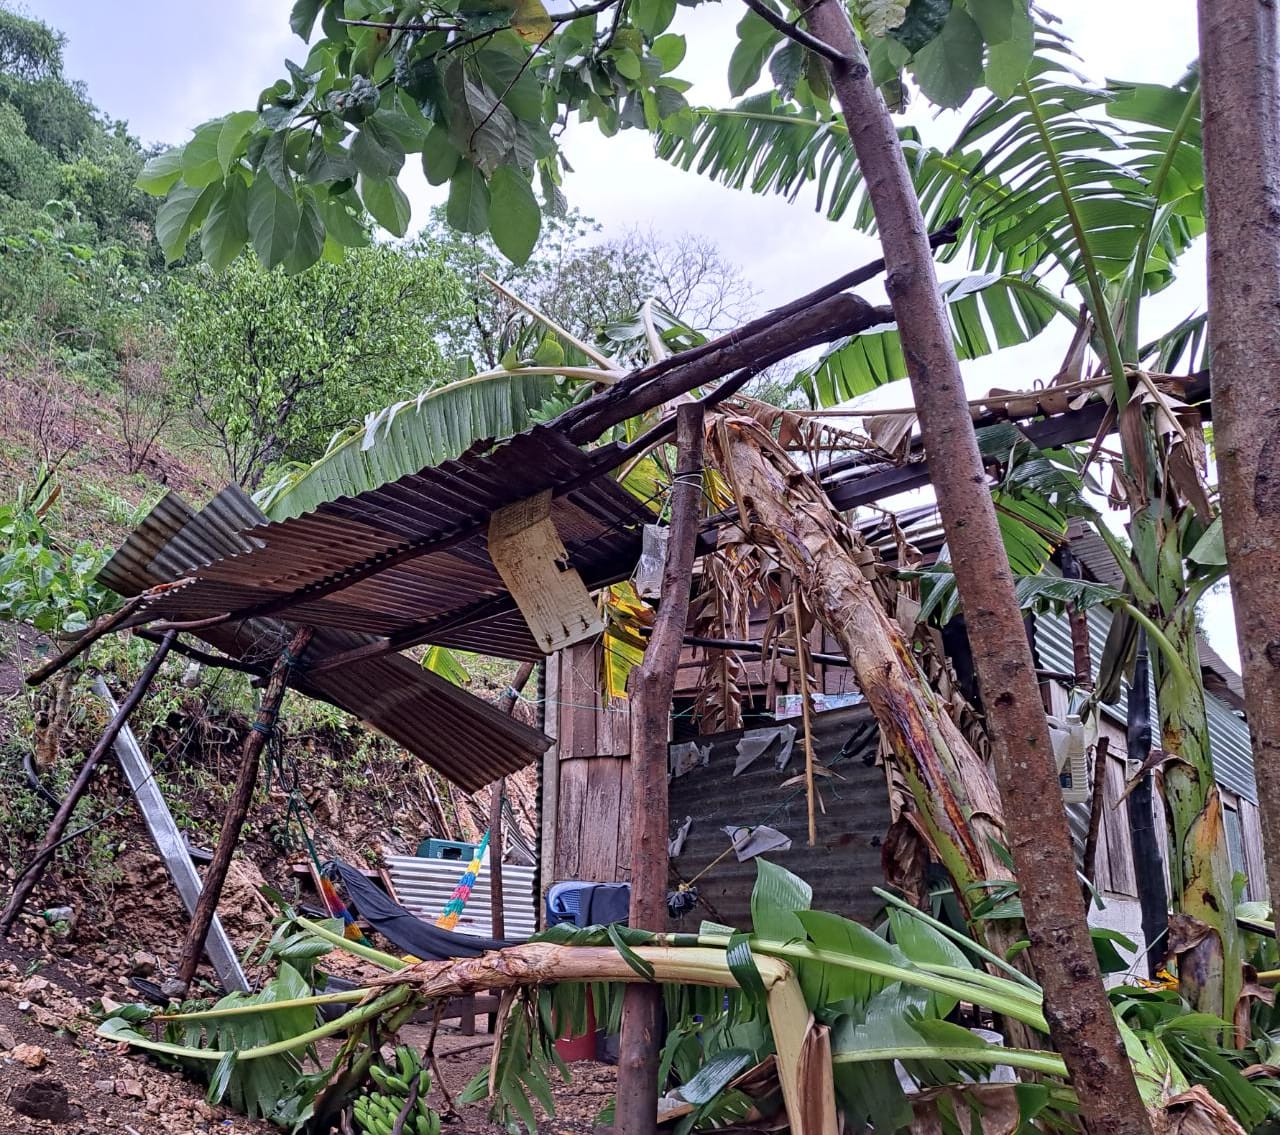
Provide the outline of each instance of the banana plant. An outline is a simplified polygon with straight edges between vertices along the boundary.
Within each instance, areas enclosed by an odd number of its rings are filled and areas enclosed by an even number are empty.
[[[912,129],[900,132],[919,197],[931,228],[958,221],[960,241],[939,251],[943,261],[961,259],[994,283],[971,294],[965,318],[953,321],[962,358],[991,346],[973,331],[976,295],[1001,347],[1040,329],[1025,304],[1071,319],[1109,381],[1123,457],[1114,470],[1115,493],[1129,509],[1128,548],[1100,520],[1096,525],[1124,573],[1129,611],[1118,614],[1111,667],[1123,666],[1134,637],[1125,633],[1132,619],[1143,621],[1158,649],[1154,662],[1162,743],[1175,908],[1194,920],[1196,945],[1180,949],[1180,978],[1193,1003],[1216,1016],[1231,1015],[1240,989],[1240,945],[1232,914],[1231,873],[1212,761],[1196,645],[1195,608],[1201,596],[1225,571],[1214,501],[1204,483],[1204,446],[1198,414],[1152,382],[1150,374],[1194,370],[1203,362],[1203,316],[1192,317],[1150,342],[1140,339],[1142,302],[1172,281],[1179,258],[1204,231],[1199,81],[1194,68],[1173,85],[1112,82],[1103,87],[1088,86],[1071,72],[1064,40],[1042,27],[1035,60],[1008,97],[987,99],[948,148],[928,147]],[[699,110],[693,130],[659,135],[658,155],[736,187],[794,196],[809,189],[832,220],[848,215],[859,228],[874,228],[843,122],[771,92],[724,110]],[[825,404],[899,377],[901,351],[889,331],[872,357],[868,342],[836,345],[801,379],[810,395]],[[1064,286],[1076,299],[1042,299],[1043,281]]]
[[[793,1127],[804,1104],[815,1115],[802,1070],[806,1052],[830,1052],[834,1099],[849,1131],[904,1132],[932,1108],[931,1093],[944,1088],[956,1114],[970,1107],[975,1131],[991,1085],[978,1083],[1000,1066],[1034,1072],[1038,1082],[1014,1087],[1024,1132],[1074,1131],[1074,1098],[1060,1055],[994,1044],[951,1020],[962,1003],[1018,1021],[1038,1035],[1047,1033],[1041,991],[1034,981],[968,936],[884,891],[888,917],[879,932],[811,906],[812,890],[799,876],[758,859],[749,931],[704,922],[696,934],[662,934],[619,927],[553,927],[527,944],[478,959],[414,964],[345,939],[337,922],[313,922],[287,909],[267,951],[279,973],[258,995],[232,995],[210,1007],[169,1014],[135,1004],[114,1008],[98,1033],[173,1062],[210,1083],[210,1097],[300,1131],[314,1120],[328,1084],[347,1083],[355,1094],[365,1074],[343,1078],[347,1063],[367,1070],[377,1051],[367,1037],[390,1038],[410,1015],[464,982],[468,988],[511,988],[495,1057],[464,1091],[460,1103],[488,1100],[493,1118],[509,1130],[536,1130],[538,1109],[554,1118],[551,1083],[570,1074],[554,1050],[556,1036],[586,1028],[588,988],[599,1024],[616,1028],[622,982],[657,980],[664,984],[670,1025],[661,1060],[662,1083],[681,1115],[676,1130],[704,1129],[778,1109],[745,1072],[777,1062],[776,1081]],[[1121,987],[1112,1000],[1148,1106],[1157,1110],[1202,1083],[1249,1129],[1280,1114],[1280,1091],[1271,1077],[1259,1077],[1244,1055],[1219,1048],[1211,1038],[1223,1021],[1191,1013],[1175,992]],[[310,995],[316,965],[332,948],[350,952],[383,972],[360,989]],[[318,1056],[317,1041],[344,1033],[350,1038],[327,1063]],[[322,1024],[317,1013],[345,1003],[355,1007]],[[398,1072],[373,1076],[383,1092]],[[164,1027],[162,1040],[148,1034],[148,1023]]]

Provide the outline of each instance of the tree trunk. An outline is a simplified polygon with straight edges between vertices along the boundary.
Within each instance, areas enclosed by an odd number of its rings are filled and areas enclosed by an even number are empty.
[[[30,864],[16,881],[10,900],[0,915],[0,935],[7,935],[30,894],[38,882],[58,846],[62,845],[65,831],[78,804],[88,789],[98,765],[111,748],[119,734],[147,691],[174,643],[176,632],[166,634],[94,748],[89,754],[50,823],[43,841]]]
[[[877,219],[887,266],[886,288],[897,320],[926,450],[932,463],[949,471],[934,482],[986,709],[994,759],[1031,945],[1032,961],[1043,989],[1051,1035],[1071,1073],[1086,1124],[1092,1131],[1147,1135],[1151,1129],[1106,996],[1075,880],[1075,859],[1031,655],[985,477],[949,325],[935,277],[926,228],[890,114],[872,80],[845,8],[835,0],[820,0],[806,16],[812,32],[858,64],[831,66],[832,80]]]
[[[1207,204],[1209,320],[1216,455],[1228,560],[1235,587],[1232,595],[1267,856],[1267,881],[1273,901],[1280,893],[1280,319],[1280,92],[1277,71],[1277,18],[1275,5],[1257,0],[1199,0],[1203,134]]]
[[[213,859],[205,875],[179,965],[178,980],[185,989],[190,986],[204,949],[204,945],[217,908],[227,873],[249,809],[258,778],[261,752],[275,728],[278,712],[286,690],[290,674],[311,639],[313,629],[304,627],[297,631],[273,669],[261,702],[255,722],[244,744],[233,795],[227,807]]]
[[[703,408],[695,402],[677,407],[677,476],[671,490],[671,525],[658,614],[640,666],[633,673],[630,684],[631,711],[632,821],[630,926],[659,931],[667,926],[668,833],[667,758],[669,722],[676,674],[687,621],[702,485],[703,445]],[[656,1132],[659,1054],[663,1040],[661,987],[653,983],[629,985],[624,995],[614,1130],[630,1135]]]

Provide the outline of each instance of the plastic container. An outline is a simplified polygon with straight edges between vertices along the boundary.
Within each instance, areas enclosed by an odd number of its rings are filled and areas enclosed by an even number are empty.
[[[415,852],[418,858],[438,859],[468,863],[473,856],[477,845],[466,842],[429,838],[422,841]]]

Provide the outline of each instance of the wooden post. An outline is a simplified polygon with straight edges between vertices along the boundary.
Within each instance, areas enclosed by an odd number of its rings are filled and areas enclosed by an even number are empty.
[[[667,758],[670,715],[676,674],[687,620],[702,484],[703,408],[695,403],[677,407],[677,476],[671,490],[671,530],[662,584],[662,598],[642,663],[633,673],[630,682],[631,710],[632,819],[630,926],[661,931],[667,926],[668,833]],[[663,1039],[661,986],[651,983],[630,985],[624,994],[614,1129],[627,1135],[651,1135],[656,1129],[659,1054]]]
[[[234,791],[226,813],[213,859],[207,871],[180,962],[178,979],[184,989],[190,986],[204,949],[204,944],[218,904],[233,854],[239,840],[257,782],[261,752],[273,731],[291,671],[311,639],[313,629],[305,627],[298,630],[274,666],[254,724],[244,743]]]
[[[0,935],[7,935],[30,894],[38,882],[54,852],[63,841],[63,836],[77,805],[88,789],[97,766],[111,748],[130,715],[140,702],[172,647],[176,633],[171,631],[164,637],[117,712],[84,763],[49,825],[44,839],[34,858],[16,882],[10,899],[0,916]]]
[[[492,788],[489,825],[490,842],[491,937],[501,939],[505,937],[505,927],[502,861],[504,851],[502,825],[502,807],[505,790],[505,777],[497,779]],[[520,693],[527,684],[535,668],[535,663],[526,661],[519,668],[507,690],[501,695],[500,705],[509,716],[513,715]]]
[[[505,925],[503,901],[502,857],[503,853],[502,814],[505,784],[505,778],[499,778],[492,786],[489,824],[490,840],[489,850],[490,860],[491,923],[490,937],[500,939],[505,937]]]

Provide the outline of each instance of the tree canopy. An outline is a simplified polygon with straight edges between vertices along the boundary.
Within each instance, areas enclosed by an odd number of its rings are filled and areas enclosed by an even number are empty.
[[[199,232],[205,258],[225,266],[250,242],[263,263],[296,271],[369,241],[368,219],[400,237],[410,228],[410,202],[397,181],[411,155],[433,185],[448,185],[447,222],[462,233],[489,234],[502,254],[520,264],[533,254],[544,216],[563,214],[565,165],[557,138],[571,115],[596,124],[607,136],[624,129],[691,133],[698,122],[684,95],[691,85],[677,74],[688,47],[686,37],[671,31],[677,0],[608,0],[552,13],[538,0],[489,7],[411,2],[387,8],[370,0],[297,0],[290,26],[310,47],[302,63],[287,62],[288,75],[263,91],[255,108],[237,111],[199,126],[190,142],[153,158],[142,175],[143,187],[163,197],[157,232],[169,258],[181,257],[191,236]],[[1024,75],[1033,53],[1033,25],[1026,0],[860,0],[855,12],[876,80],[894,103],[902,102],[904,73],[938,106],[959,106],[981,83],[1007,95]],[[735,96],[753,88],[767,72],[774,87],[820,118],[836,114],[822,57],[830,48],[783,30],[800,12],[775,0],[753,0],[739,23],[728,79]]]

